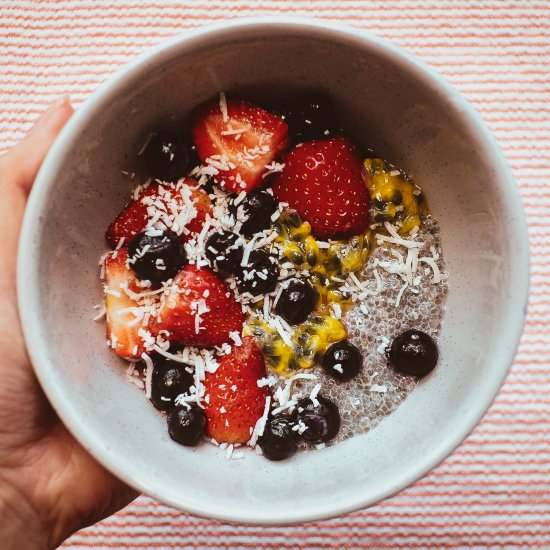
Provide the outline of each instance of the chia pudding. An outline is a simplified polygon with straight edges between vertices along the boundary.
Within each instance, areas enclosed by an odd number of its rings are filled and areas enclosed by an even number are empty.
[[[442,322],[447,285],[438,224],[418,183],[397,167],[359,146],[340,128],[329,98],[312,96],[260,106],[221,94],[193,110],[190,131],[159,130],[147,138],[139,152],[150,177],[135,187],[130,201],[108,227],[106,237],[111,249],[100,260],[105,302],[95,320],[106,317],[107,343],[127,363],[126,378],[142,390],[155,408],[167,415],[168,433],[175,442],[188,447],[210,442],[220,447],[230,460],[243,459],[245,446],[271,460],[289,459],[296,451],[319,449],[367,431],[395,410],[422,377],[431,373],[438,360],[437,340]]]

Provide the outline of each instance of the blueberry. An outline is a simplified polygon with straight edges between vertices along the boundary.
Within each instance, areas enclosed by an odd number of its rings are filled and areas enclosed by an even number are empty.
[[[152,375],[151,386],[151,402],[157,409],[166,412],[171,411],[175,406],[175,399],[179,394],[188,393],[192,385],[194,385],[194,376],[187,370],[192,368],[188,365],[167,359],[164,359],[157,363],[154,368]]]
[[[205,182],[202,186],[202,190],[208,194],[212,194],[214,191],[216,183],[213,177],[211,176],[206,176]]]
[[[238,235],[229,231],[214,232],[206,242],[205,251],[206,256],[210,261],[212,266],[225,276],[235,273],[241,262],[243,253],[242,248],[237,243],[239,238]]]
[[[276,313],[289,323],[295,325],[303,322],[314,309],[319,296],[315,288],[307,280],[301,279],[291,279],[286,283],[286,287],[282,291],[275,309]]]
[[[140,280],[148,280],[156,286],[165,281],[174,277],[187,261],[182,241],[176,234],[168,230],[164,231],[156,230],[148,230],[139,234],[131,241],[128,247],[129,265]]]
[[[272,103],[268,108],[273,112],[285,120],[289,127],[289,136],[294,144],[304,142],[325,138],[337,132],[337,127],[335,120],[332,104],[329,97],[322,95],[315,94],[293,101],[280,101]]]
[[[168,416],[167,421],[169,434],[172,440],[184,446],[195,446],[205,434],[207,423],[207,419],[204,410],[194,404],[187,407],[183,406],[175,408]]]
[[[324,371],[338,381],[345,382],[350,380],[356,376],[360,371],[362,366],[362,357],[361,353],[357,347],[347,341],[341,341],[330,346],[323,357],[322,364]]]
[[[434,340],[427,334],[419,330],[408,330],[394,338],[389,351],[389,358],[394,367],[398,372],[419,377],[423,377],[432,371],[435,367],[437,363],[439,354],[437,346]]]
[[[148,143],[144,152],[144,159],[151,176],[167,182],[176,181],[185,175],[193,165],[195,161],[195,154],[191,144],[182,136],[170,131],[162,130],[154,134]]]
[[[317,396],[318,406],[308,397],[298,402],[292,419],[298,424],[302,423],[307,428],[301,433],[302,438],[311,443],[318,444],[326,442],[334,438],[338,433],[340,426],[340,416],[338,408],[335,403],[321,396]]]
[[[270,418],[266,424],[263,434],[259,439],[258,443],[262,450],[264,456],[270,460],[277,461],[285,459],[295,453],[296,449],[296,432],[292,430],[292,424],[288,419],[282,416],[275,416]]]
[[[246,266],[239,266],[235,274],[238,287],[241,292],[247,292],[255,296],[268,293],[274,290],[280,273],[277,260],[274,256],[267,254],[264,250],[256,249],[250,253],[248,262]]]
[[[274,196],[266,190],[258,190],[250,193],[236,206],[233,202],[229,208],[230,213],[235,217],[235,219],[242,222],[240,233],[247,238],[251,238],[255,234],[270,227],[272,223],[271,217],[278,208],[278,203]]]

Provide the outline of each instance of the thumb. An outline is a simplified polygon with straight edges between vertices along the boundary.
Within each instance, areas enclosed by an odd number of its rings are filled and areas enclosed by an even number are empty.
[[[12,183],[20,187],[28,194],[40,167],[49,149],[64,125],[73,113],[68,97],[63,97],[57,101],[47,110],[39,118],[25,138],[5,155],[5,160],[8,166],[8,170],[12,177]]]
[[[39,119],[27,136],[22,142],[0,157],[0,194],[3,198],[0,202],[0,234],[2,238],[0,245],[0,264],[3,268],[0,272],[0,294],[1,298],[15,301],[15,262],[19,233],[27,196],[31,188],[39,168],[49,148],[65,123],[70,117],[73,110],[67,98],[63,98],[50,107]]]

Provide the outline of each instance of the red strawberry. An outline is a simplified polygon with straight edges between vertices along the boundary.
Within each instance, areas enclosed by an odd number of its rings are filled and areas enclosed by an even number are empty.
[[[222,101],[214,100],[202,104],[194,111],[192,131],[198,155],[202,163],[211,158],[210,164],[220,171],[214,178],[229,191],[238,193],[244,190],[249,192],[261,184],[263,175],[267,172],[266,166],[274,161],[286,148],[289,142],[287,124],[280,118],[255,105],[240,101],[227,101],[227,118],[222,110]]]
[[[188,240],[192,235],[200,233],[208,214],[212,218],[212,204],[208,193],[199,188],[194,188],[192,192],[191,199],[193,201],[196,212],[196,216],[185,225],[189,233],[183,234],[184,240]],[[194,183],[193,179],[188,181],[190,181]]]
[[[110,254],[105,261],[106,309],[106,324],[108,341],[117,355],[130,359],[138,359],[145,350],[143,341],[138,332],[142,325],[141,321],[135,322],[136,316],[127,308],[139,308],[139,304],[125,292],[126,287],[130,292],[139,293],[144,290],[137,285],[137,279],[133,272],[127,266],[128,253],[126,248],[122,248],[118,251]]]
[[[208,421],[207,434],[218,442],[235,443],[246,443],[250,438],[254,427],[257,421],[263,414],[266,398],[269,393],[266,387],[258,388],[257,381],[265,376],[265,366],[263,356],[252,337],[245,337],[241,347],[233,347],[231,354],[219,358],[219,366],[215,373],[207,374],[205,381],[205,396],[210,396],[205,404],[205,410]]]
[[[344,136],[303,143],[290,151],[286,158],[283,171],[278,176],[273,186],[273,190],[279,201],[287,202],[291,208],[296,210],[300,216],[311,224],[313,234],[321,239],[349,237],[366,231],[369,225],[368,211],[369,207],[369,194],[362,177],[362,168],[357,150],[350,140]]]
[[[179,272],[174,279],[171,293],[163,298],[157,320],[156,326],[157,330],[166,330],[169,334],[169,339],[190,345],[207,347],[220,345],[230,340],[229,333],[234,331],[241,332],[244,318],[241,308],[235,299],[228,286],[209,269],[188,265]]]
[[[207,214],[211,214],[211,202],[208,194],[196,186],[196,182],[190,178],[174,183],[154,183],[141,192],[137,199],[127,204],[124,209],[112,222],[106,232],[106,239],[113,248],[117,246],[120,239],[124,236],[126,245],[135,236],[145,230],[149,217],[147,208],[160,209],[155,206],[150,206],[158,199],[171,212],[170,204],[175,203],[178,212],[182,214],[187,230],[181,233],[182,240],[188,240],[189,232],[196,233],[200,232]],[[190,202],[194,202],[195,214],[191,220],[183,207],[188,206]]]

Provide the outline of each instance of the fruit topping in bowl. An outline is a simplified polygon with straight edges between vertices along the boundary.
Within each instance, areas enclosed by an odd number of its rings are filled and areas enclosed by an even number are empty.
[[[252,191],[260,186],[266,173],[266,167],[284,152],[288,144],[288,126],[282,119],[253,104],[236,100],[226,101],[223,93],[219,102],[215,100],[206,102],[195,109],[193,116],[192,134],[200,161],[216,169],[215,180],[228,191],[236,193]]]
[[[346,382],[357,376],[361,369],[363,362],[361,353],[359,349],[348,341],[341,341],[330,346],[326,351],[322,360],[322,366],[325,372],[338,381]]]
[[[303,323],[314,310],[319,298],[319,294],[313,285],[306,279],[293,278],[286,281],[279,296],[275,310],[276,314],[278,315],[288,323],[292,325],[297,325]]]
[[[168,428],[168,432],[171,438],[176,442],[185,446],[194,446],[203,438],[207,424],[207,420],[204,410],[197,405],[193,404],[185,407],[178,407],[169,414],[167,420]]]
[[[227,286],[210,268],[187,264],[176,276],[161,298],[152,327],[153,333],[160,335],[164,332],[169,340],[202,347],[218,346],[228,342],[232,332],[241,333],[244,321],[244,317],[241,309]]]
[[[289,137],[292,144],[302,143],[322,139],[334,134],[339,133],[337,129],[332,103],[329,97],[321,94],[314,93],[297,99],[289,100],[276,101],[269,104],[268,109],[281,118],[289,125]]]
[[[389,350],[389,358],[396,370],[404,374],[422,377],[430,373],[435,367],[437,363],[439,354],[437,346],[433,339],[427,334],[419,330],[408,330],[395,337]]]
[[[419,380],[435,368],[439,356],[436,341],[443,314],[446,280],[437,223],[431,215],[424,194],[408,175],[381,159],[368,154],[339,126],[331,100],[320,95],[270,103],[268,108],[223,95],[198,106],[191,115],[191,128],[182,127],[180,132],[158,129],[141,149],[148,176],[106,230],[106,240],[111,248],[101,259],[108,345],[127,362],[126,379],[143,389],[154,408],[167,415],[168,434],[176,442],[188,447],[210,440],[235,461],[244,456],[239,447],[248,446],[273,461],[285,460],[299,451],[331,445],[372,428],[399,405]]]
[[[193,367],[185,364],[168,359],[164,358],[157,361],[153,370],[151,382],[151,394],[150,401],[157,409],[167,413],[176,407],[175,401],[178,396],[189,392],[194,383],[193,372]]]
[[[234,201],[229,208],[229,212],[234,218],[242,221],[239,233],[249,240],[256,234],[269,228],[272,223],[271,217],[278,211],[278,203],[273,194],[264,189],[260,189],[247,194],[240,202]]]
[[[365,232],[369,225],[369,194],[364,181],[359,152],[350,139],[342,136],[299,144],[287,154],[282,172],[278,174],[273,185],[274,194],[281,201],[286,203],[310,224],[313,234],[322,239],[333,239],[349,237]]]
[[[182,241],[176,234],[169,230],[157,229],[150,229],[139,234],[131,240],[128,247],[129,263],[132,270],[140,280],[149,280],[153,286],[158,286],[163,282],[173,278],[186,263],[186,257]]]
[[[270,418],[266,424],[263,432],[258,441],[258,444],[266,458],[276,461],[282,460],[287,458],[296,452],[297,430],[293,429],[298,426],[286,416],[281,415]]]
[[[206,394],[209,398],[204,405],[208,423],[207,434],[219,442],[224,442],[232,444],[244,444],[250,439],[256,423],[263,413],[266,398],[270,394],[267,387],[258,385],[258,381],[265,377],[266,373],[264,360],[262,354],[252,337],[243,338],[242,345],[234,347],[231,353],[220,358],[215,372],[206,374],[205,383]]]
[[[340,416],[338,408],[336,404],[328,399],[318,395],[315,397],[311,397],[300,400],[297,404],[293,415],[293,419],[296,424],[303,427],[302,436],[306,441],[316,444],[321,444],[331,440],[337,435],[340,425]]]
[[[188,143],[182,136],[170,131],[160,131],[151,136],[144,151],[144,159],[151,175],[162,181],[169,182],[174,182],[185,176],[190,169],[194,166],[194,161],[193,146]]]

